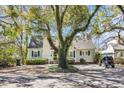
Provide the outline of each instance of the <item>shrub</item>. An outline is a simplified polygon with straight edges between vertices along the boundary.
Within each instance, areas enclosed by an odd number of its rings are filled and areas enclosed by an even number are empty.
[[[54,53],[54,55],[53,59],[56,60],[58,59],[57,53]]]
[[[102,55],[98,52],[96,52],[94,56],[94,63],[99,63],[99,62],[101,59]]]
[[[81,64],[85,64],[86,62],[86,60],[82,58],[81,57],[80,62]]]
[[[16,65],[16,61],[14,60],[0,60],[0,67],[12,67]]]
[[[124,64],[124,58],[116,57],[115,59],[115,63],[118,64]]]
[[[11,67],[16,66],[16,61],[10,61],[9,63],[8,61],[8,66]]]
[[[67,62],[69,64],[74,64],[75,63],[74,59],[68,59]]]
[[[26,63],[28,65],[38,65],[47,64],[48,63],[48,59],[36,59],[32,60],[27,60]]]

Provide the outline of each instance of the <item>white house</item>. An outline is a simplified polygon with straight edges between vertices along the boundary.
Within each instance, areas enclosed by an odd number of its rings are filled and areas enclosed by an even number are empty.
[[[108,42],[107,45],[107,49],[100,52],[105,56],[108,55],[110,56],[113,56],[113,58],[118,57],[124,57],[124,45],[122,39],[120,37],[119,33],[117,34],[116,35],[115,39],[113,39],[113,40]]]
[[[79,62],[81,58],[85,59],[87,63],[88,62],[93,62],[94,58],[95,50],[95,45],[93,44],[91,39],[87,37],[89,36],[86,34],[85,33],[84,37],[81,38],[77,40],[74,39],[71,46],[69,50],[68,58],[74,59],[76,61],[74,62]],[[53,49],[50,47],[49,42],[48,42],[46,37],[40,39],[39,38],[40,42],[34,38],[32,36],[32,40],[31,38],[28,49],[28,53],[27,58],[30,59],[42,58],[46,58],[50,61],[54,61],[54,57],[55,53]],[[58,44],[57,39],[54,43],[55,43],[57,47]]]

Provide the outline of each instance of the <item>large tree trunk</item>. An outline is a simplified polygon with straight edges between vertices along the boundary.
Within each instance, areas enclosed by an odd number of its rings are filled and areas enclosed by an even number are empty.
[[[67,51],[65,51],[65,48],[60,48],[58,52],[58,59],[59,63],[58,66],[63,69],[67,69],[68,68],[67,61]]]

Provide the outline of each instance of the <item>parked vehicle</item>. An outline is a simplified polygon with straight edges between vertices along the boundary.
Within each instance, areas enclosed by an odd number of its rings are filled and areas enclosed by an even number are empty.
[[[115,67],[113,57],[111,56],[107,56],[103,57],[100,63],[100,67],[103,63],[106,68],[112,67],[113,69]]]

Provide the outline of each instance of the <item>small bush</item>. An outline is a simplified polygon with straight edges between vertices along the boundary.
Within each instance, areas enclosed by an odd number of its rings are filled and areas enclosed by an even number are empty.
[[[124,64],[124,58],[117,57],[116,59],[115,57],[115,63],[118,64]]]
[[[94,56],[94,63],[98,64],[100,62],[102,55],[98,52],[96,52]]]
[[[16,66],[16,62],[14,61],[10,61],[9,63],[8,61],[8,66],[11,67]]]
[[[86,60],[82,58],[80,60],[80,64],[85,64],[86,62]]]
[[[69,59],[67,60],[68,64],[74,64],[76,62],[72,59]]]
[[[48,59],[36,59],[32,60],[27,60],[26,63],[28,65],[38,65],[47,64],[48,63]]]
[[[0,60],[0,67],[11,67],[16,66],[16,61],[14,60]]]

